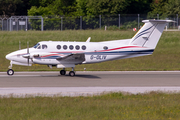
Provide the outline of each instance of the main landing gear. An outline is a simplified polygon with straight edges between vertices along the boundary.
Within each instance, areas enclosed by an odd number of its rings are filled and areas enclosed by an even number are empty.
[[[60,71],[60,73],[61,75],[65,75],[66,73],[65,69],[63,68],[64,69]]]
[[[14,71],[12,69],[12,63],[10,61],[10,66],[7,68],[9,68],[7,72],[8,75],[12,76],[14,73]]]
[[[71,69],[73,70],[69,72],[69,76],[74,77],[75,75],[74,68]],[[60,71],[61,76],[62,75],[66,75],[66,72],[64,67],[63,70]]]

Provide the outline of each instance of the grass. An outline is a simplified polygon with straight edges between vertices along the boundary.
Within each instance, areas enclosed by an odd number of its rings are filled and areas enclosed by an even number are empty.
[[[176,93],[170,94],[158,92],[149,92],[151,93],[132,95],[128,94],[116,93],[111,93],[98,96],[88,97],[81,97],[83,96],[75,97],[60,97],[56,96],[52,97],[38,97],[16,98],[0,98],[0,119],[5,120],[3,119],[9,120],[13,119],[13,120],[17,119],[19,120],[23,119],[32,120],[53,120],[51,119],[57,120],[62,119],[78,120],[83,119],[87,120],[98,119],[104,119],[102,120],[110,119],[114,120],[118,119],[125,120],[142,120],[146,119],[150,120],[165,119],[165,120],[170,119],[180,119],[180,94]]]
[[[19,31],[7,32],[1,31],[0,34],[0,71],[7,71],[9,65],[9,61],[5,59],[5,55],[9,53],[19,49],[19,41],[21,41],[21,48],[26,48],[27,46],[27,41],[29,41],[31,47],[35,44],[40,41],[46,41],[50,40],[55,41],[87,41],[85,40],[89,37],[93,38],[90,40],[94,42],[102,41],[122,39],[132,38],[132,36],[136,33],[132,31],[114,31],[108,30],[110,31],[98,30],[68,30],[66,31],[26,31],[28,32],[23,31]],[[76,66],[76,70],[84,70],[85,67],[87,71],[123,71],[131,71],[131,70],[135,71],[140,70],[147,71],[156,70],[154,71],[161,70],[159,71],[174,70],[180,70],[180,66],[179,62],[180,58],[180,42],[179,31],[164,31],[155,51],[152,56],[147,56],[135,58],[120,60],[111,61],[100,63],[84,65],[80,65]],[[13,69],[16,71],[40,71],[59,70],[55,68],[51,69],[44,65],[34,65],[31,67],[19,66],[13,65]]]

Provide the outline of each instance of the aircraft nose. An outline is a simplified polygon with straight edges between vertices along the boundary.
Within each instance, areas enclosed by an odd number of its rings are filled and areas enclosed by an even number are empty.
[[[6,57],[6,59],[11,60],[12,55],[11,54],[7,54]]]

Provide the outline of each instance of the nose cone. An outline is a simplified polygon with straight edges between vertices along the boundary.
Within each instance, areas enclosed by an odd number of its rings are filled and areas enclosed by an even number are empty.
[[[6,55],[6,59],[11,60],[12,58],[12,54],[11,53]]]
[[[27,63],[27,58],[29,58],[29,54],[27,54],[27,49],[23,49],[21,50],[15,51],[9,54],[8,54],[4,57],[7,57],[5,58],[11,61],[13,61],[23,63]]]

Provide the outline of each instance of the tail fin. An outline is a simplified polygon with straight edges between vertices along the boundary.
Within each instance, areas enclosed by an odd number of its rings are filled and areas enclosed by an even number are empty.
[[[166,24],[166,23],[170,22],[174,22],[171,20],[142,20],[144,21],[141,21],[145,23],[143,27],[137,32],[135,36],[131,39],[129,44],[132,45],[136,45],[144,47],[153,48],[154,50],[161,36],[163,31]]]

